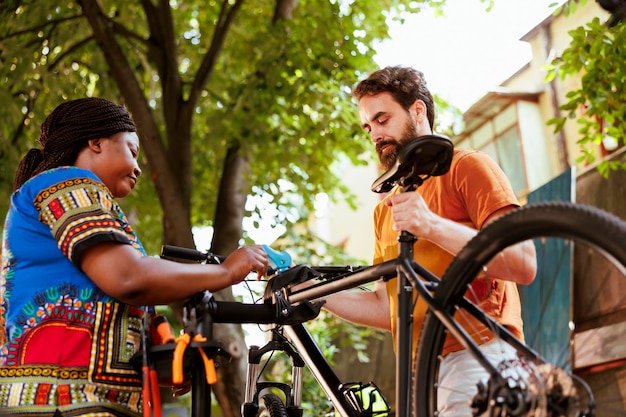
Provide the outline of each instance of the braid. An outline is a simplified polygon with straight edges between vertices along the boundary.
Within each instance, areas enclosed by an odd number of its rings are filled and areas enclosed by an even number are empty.
[[[87,144],[90,139],[107,138],[119,132],[136,132],[136,127],[125,108],[102,98],[82,98],[65,102],[56,107],[45,120],[41,127],[40,136],[38,140],[41,149],[31,149],[23,158],[18,167],[14,184],[14,190],[18,189],[25,182],[37,174],[49,169],[74,163],[78,154]]]
[[[13,190],[17,190],[20,186],[30,178],[36,167],[40,165],[43,159],[42,151],[38,149],[32,148],[27,153],[22,159],[19,164],[16,173],[14,181],[14,185]]]

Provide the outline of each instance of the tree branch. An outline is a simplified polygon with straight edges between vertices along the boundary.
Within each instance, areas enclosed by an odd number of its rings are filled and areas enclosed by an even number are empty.
[[[274,13],[272,19],[272,24],[274,24],[280,20],[290,20],[294,17],[292,14],[298,3],[298,0],[275,0],[275,6]]]
[[[73,20],[80,20],[84,15],[75,15],[69,17],[61,18],[47,21],[44,23],[25,29],[14,32],[8,33],[7,35],[0,37],[0,41],[2,41],[18,36],[30,33],[37,33],[43,30],[47,27],[53,25],[55,28],[58,24]]]
[[[158,34],[158,43],[152,51],[158,50],[161,54],[159,61],[161,65],[159,68],[159,76],[161,77],[163,88],[163,99],[162,103],[166,120],[173,122],[168,125],[172,130],[171,133],[174,133],[182,128],[181,123],[185,126],[190,125],[192,116],[183,98],[182,85],[180,74],[178,70],[178,51],[177,42],[175,37],[174,22],[168,0],[159,0],[158,11],[155,16],[158,16],[158,26],[152,34]],[[185,115],[177,114],[180,110]],[[186,144],[181,147],[188,149]]]
[[[72,45],[68,48],[53,61],[50,62],[48,71],[50,72],[53,71],[56,66],[66,57],[70,55],[90,42],[94,40],[93,36],[90,36]]]
[[[92,28],[95,39],[107,62],[112,76],[115,80],[131,112],[140,132],[140,139],[142,143],[150,165],[150,169],[154,175],[153,180],[164,209],[176,214],[170,217],[165,227],[174,230],[189,230],[189,236],[181,241],[169,242],[176,245],[189,246],[192,241],[188,201],[184,199],[177,181],[169,162],[160,131],[155,121],[140,84],[117,40],[113,27],[103,14],[97,3],[91,0],[77,0],[81,7]],[[166,230],[166,236],[176,236]]]
[[[114,28],[115,32],[124,37],[137,40],[144,44],[147,44],[147,40],[133,31],[129,30],[126,26],[122,25],[116,21],[104,16],[110,23]]]
[[[202,90],[204,85],[208,82],[213,71],[219,55],[223,46],[226,35],[237,13],[242,6],[245,0],[236,0],[232,6],[228,9],[229,0],[223,0],[219,18],[215,28],[209,49],[203,58],[195,77],[190,93],[189,102],[195,105]]]

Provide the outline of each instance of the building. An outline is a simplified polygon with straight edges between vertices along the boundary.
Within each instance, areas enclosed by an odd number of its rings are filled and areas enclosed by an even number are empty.
[[[554,134],[554,127],[547,125],[548,120],[560,115],[559,106],[566,102],[566,94],[578,80],[566,79],[564,83],[557,77],[551,81],[546,81],[547,72],[544,68],[554,57],[558,56],[568,47],[570,39],[569,31],[582,26],[596,16],[604,20],[608,15],[596,2],[590,1],[574,13],[567,16],[561,14],[548,16],[520,39],[531,44],[532,60],[501,84],[499,89],[489,92],[470,107],[464,114],[465,129],[453,139],[456,147],[469,147],[482,150],[490,155],[500,164],[511,180],[519,197],[523,200],[529,192],[546,183],[570,167],[575,166],[580,150],[576,142],[580,136],[575,121],[568,121],[562,131]]]

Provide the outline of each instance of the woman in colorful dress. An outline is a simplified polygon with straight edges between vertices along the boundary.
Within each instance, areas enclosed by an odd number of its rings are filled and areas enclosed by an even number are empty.
[[[254,245],[238,248],[221,265],[183,264],[146,256],[144,250],[117,201],[130,193],[142,172],[138,165],[139,141],[134,123],[125,108],[102,98],[83,98],[62,103],[44,120],[39,140],[40,149],[32,149],[24,156],[17,170],[11,204],[3,230],[0,284],[0,366],[0,413],[18,417],[41,416],[140,416],[142,412],[141,377],[130,360],[140,350],[142,316],[155,306],[182,300],[204,290],[216,291],[240,282],[253,270],[264,275],[269,261],[261,246]]]

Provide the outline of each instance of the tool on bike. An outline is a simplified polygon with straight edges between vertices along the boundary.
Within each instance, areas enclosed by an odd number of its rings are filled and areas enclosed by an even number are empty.
[[[144,417],[161,417],[161,401],[157,374],[156,369],[149,358],[148,350],[150,345],[150,325],[151,321],[149,312],[145,311],[143,316],[141,333],[143,346],[142,351],[142,386],[143,413]]]
[[[288,252],[284,251],[279,252],[265,244],[262,246],[268,256],[270,262],[270,266],[276,273],[280,273],[286,271],[291,265],[292,261],[292,257]]]
[[[177,345],[174,352],[174,356],[172,376],[172,380],[175,385],[179,385],[183,383],[184,378],[183,373],[183,357],[185,351],[191,342],[207,342],[206,338],[198,334],[194,335],[192,339],[189,334],[185,333],[176,341]],[[201,347],[198,347],[198,351],[203,361],[206,377],[207,384],[213,384],[217,382],[217,376],[214,360],[208,357]]]

